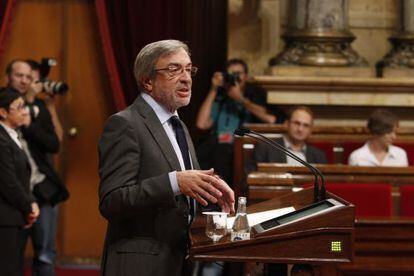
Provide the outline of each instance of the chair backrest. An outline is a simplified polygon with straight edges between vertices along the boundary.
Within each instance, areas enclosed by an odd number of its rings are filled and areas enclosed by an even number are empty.
[[[355,205],[356,217],[368,217],[372,216],[383,217],[390,217],[392,214],[392,189],[390,184],[378,183],[327,183],[327,190],[332,193]]]
[[[406,151],[409,165],[414,165],[414,144],[412,143],[402,142],[398,142],[400,143],[395,143],[395,145],[400,147],[402,148]]]
[[[402,185],[404,186],[400,186],[400,212],[401,216],[407,216],[414,217],[414,186],[408,185]]]

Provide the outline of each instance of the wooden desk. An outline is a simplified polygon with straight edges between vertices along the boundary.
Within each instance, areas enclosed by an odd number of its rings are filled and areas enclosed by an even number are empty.
[[[283,223],[276,227],[263,232],[252,231],[250,240],[237,241],[231,242],[228,234],[215,244],[205,236],[205,219],[197,218],[191,227],[190,232],[191,245],[190,256],[193,260],[209,261],[279,263],[302,264],[309,264],[317,267],[324,266],[335,267],[335,264],[352,262],[353,250],[355,215],[355,207],[348,202],[328,192],[329,197],[334,199],[341,203],[337,208],[327,209],[323,212],[316,213],[312,216],[297,218],[287,223]],[[282,197],[251,205],[247,209],[247,213],[258,212],[293,206],[297,209],[313,204],[313,189],[309,188],[296,193],[292,192]],[[333,243],[340,244],[338,249],[332,249]]]
[[[312,135],[307,142],[318,147],[324,146],[322,149],[324,150],[330,163],[343,164],[347,163],[348,155],[356,148],[362,146],[369,136],[365,127],[357,126],[348,126],[344,127],[330,126],[314,126]],[[237,195],[243,194],[241,186],[245,179],[245,173],[246,165],[251,159],[252,152],[257,141],[249,137],[242,137],[236,136],[234,142],[233,181],[233,187]],[[413,154],[414,142],[414,128],[410,127],[399,128],[396,144],[406,148],[408,155],[410,164],[414,165],[414,158]],[[264,134],[270,137],[280,137],[286,130],[283,125],[273,124],[246,124],[243,126]]]
[[[414,275],[414,220],[395,215],[392,219],[378,218],[356,219],[355,227],[354,259],[351,264],[339,264],[336,271],[328,270],[322,271],[321,275],[380,275]],[[334,165],[318,167],[326,176],[328,182],[371,182],[377,178],[385,182],[392,183],[394,187],[393,191],[394,213],[398,213],[399,193],[398,189],[401,184],[414,185],[414,167],[404,168],[369,168]],[[265,172],[272,167],[264,165],[258,169],[262,171],[251,173],[248,178],[249,188],[258,187],[254,192],[260,198],[269,198],[269,192],[275,194],[289,191],[296,187],[300,187],[305,183],[313,183],[313,177],[308,173],[306,168],[300,167],[294,168],[302,171],[298,174],[286,174],[286,166],[283,172]],[[333,142],[339,144],[349,142],[364,142],[369,135],[364,127],[321,127],[315,126],[310,142]],[[255,145],[255,140],[245,137],[239,137],[238,146],[239,154],[235,159],[235,172],[238,164],[240,172],[243,172],[244,162],[248,159],[253,147],[244,145]],[[253,124],[245,126],[258,132],[276,135],[281,135],[285,130],[284,126],[267,124]],[[398,132],[398,143],[414,144],[414,128],[400,128]],[[384,272],[389,274],[380,274]]]
[[[392,185],[393,210],[393,214],[399,215],[399,200],[400,196],[399,185],[414,185],[414,167],[359,167],[344,165],[335,165],[315,165],[324,175],[327,183],[388,183]],[[297,188],[302,188],[304,184],[313,184],[314,178],[307,168],[298,166],[289,166],[285,164],[261,163],[258,166],[258,172],[250,173],[247,178],[248,190],[248,196],[250,200],[256,201],[280,196]]]
[[[342,275],[355,275],[355,273],[366,273],[363,275],[372,275],[376,272],[384,272],[393,273],[388,275],[413,275],[414,271],[414,220],[401,217],[394,217],[390,219],[373,218],[367,219],[357,219],[355,223],[355,228],[354,259],[352,263],[339,265],[338,268]]]
[[[315,125],[312,129],[312,134],[315,135],[329,134],[327,135],[336,134],[340,134],[365,135],[365,137],[369,135],[367,128],[363,126],[347,126],[325,125]],[[251,124],[244,124],[243,126],[254,131],[261,133],[269,133],[273,134],[278,133],[286,133],[286,126],[283,124],[270,124],[258,123],[254,124],[250,123]],[[397,133],[399,137],[405,137],[409,136],[414,137],[414,127],[398,127]]]

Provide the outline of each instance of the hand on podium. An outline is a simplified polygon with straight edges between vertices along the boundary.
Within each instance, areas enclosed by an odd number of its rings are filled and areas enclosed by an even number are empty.
[[[221,179],[218,175],[214,174],[214,169],[210,169],[208,170],[186,170],[177,172],[177,180],[179,188],[182,194],[192,197],[203,206],[208,206],[208,201],[212,203],[217,203],[221,208],[223,212],[235,213],[234,206],[235,200],[233,191],[224,180]]]

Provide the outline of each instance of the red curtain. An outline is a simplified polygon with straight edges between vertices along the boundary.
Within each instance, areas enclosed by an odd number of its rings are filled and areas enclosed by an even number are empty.
[[[0,58],[1,58],[5,50],[11,27],[11,24],[14,12],[16,5],[16,0],[0,0]]]
[[[212,72],[222,67],[226,60],[227,54],[227,1],[219,0],[125,0],[121,1],[103,0],[95,0],[105,59],[111,83],[112,93],[118,110],[133,102],[138,93],[136,82],[133,75],[133,65],[136,55],[143,46],[151,42],[163,39],[176,39],[184,41],[188,44],[192,52],[192,62],[201,69],[193,82],[193,91],[192,102],[190,106],[180,111],[180,115],[185,120],[191,131],[198,108],[205,96],[209,87]]]
[[[114,102],[117,110],[120,110],[126,107],[126,104],[123,89],[121,85],[120,77],[116,62],[116,59],[110,32],[109,27],[108,16],[106,8],[105,0],[96,0],[96,8],[98,19],[99,31],[100,31],[104,57],[108,73]]]

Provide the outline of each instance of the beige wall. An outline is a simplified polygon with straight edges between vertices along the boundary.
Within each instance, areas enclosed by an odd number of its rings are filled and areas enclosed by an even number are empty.
[[[252,75],[257,75],[264,74],[267,66],[268,60],[283,49],[283,42],[280,37],[283,33],[287,17],[287,4],[289,0],[229,0],[229,27],[228,54],[229,58],[236,57],[240,57],[246,60],[250,66]],[[390,47],[388,39],[395,26],[395,21],[398,13],[397,8],[398,0],[349,0],[349,26],[356,39],[352,45],[357,52],[366,59],[371,67],[386,54]]]
[[[245,59],[250,67],[250,75],[264,75],[268,66],[268,61],[283,49],[284,44],[281,38],[285,30],[287,19],[287,10],[288,0],[229,0],[229,22],[228,58],[239,57]],[[398,16],[398,0],[349,0],[349,28],[356,38],[352,45],[353,49],[367,60],[372,70],[377,62],[388,52],[391,46],[388,39],[394,30]],[[374,108],[362,108],[327,106],[319,105],[312,107],[320,119],[316,121],[339,124],[364,124],[368,115]],[[414,125],[411,108],[389,108],[402,119],[401,125],[408,126]],[[289,106],[281,106],[283,110]],[[301,104],[299,98],[297,104]]]
[[[229,58],[239,57],[247,61],[250,68],[251,75],[263,74],[269,59],[282,49],[281,32],[281,9],[282,6],[279,0],[253,0],[249,1],[239,0],[229,0],[229,20],[228,24],[229,28],[228,51]]]

